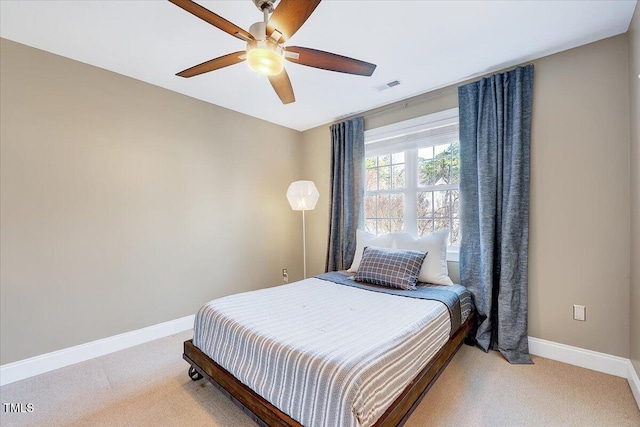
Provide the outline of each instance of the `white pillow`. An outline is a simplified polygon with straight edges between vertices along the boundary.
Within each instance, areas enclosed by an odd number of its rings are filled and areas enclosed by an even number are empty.
[[[419,238],[416,238],[406,233],[394,233],[376,236],[358,229],[356,235],[356,249],[353,262],[348,271],[353,272],[357,271],[361,261],[365,246],[373,246],[390,249],[410,249],[427,252],[427,255],[422,265],[418,279],[421,282],[444,285],[452,285],[453,283],[448,274],[448,267],[446,258],[447,242],[449,230],[444,229]]]
[[[427,252],[427,255],[422,265],[418,279],[421,282],[443,285],[454,285],[448,274],[448,269],[446,256],[447,248],[448,229],[444,229],[416,239],[407,233],[396,233],[394,236],[394,248],[401,249],[409,249]]]
[[[356,235],[356,248],[353,261],[351,267],[347,270],[350,272],[356,272],[362,259],[364,248],[367,246],[374,246],[389,249],[393,248],[393,236],[389,234],[378,236],[368,233],[358,229]]]

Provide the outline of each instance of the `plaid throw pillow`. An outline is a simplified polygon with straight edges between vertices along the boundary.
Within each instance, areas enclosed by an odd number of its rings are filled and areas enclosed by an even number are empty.
[[[408,290],[414,290],[422,264],[427,254],[426,252],[411,250],[392,250],[370,246],[366,246],[364,250],[361,262],[353,280]]]

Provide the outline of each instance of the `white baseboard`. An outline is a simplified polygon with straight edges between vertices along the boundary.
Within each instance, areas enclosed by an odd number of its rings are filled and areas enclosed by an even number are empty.
[[[637,404],[640,409],[640,379],[631,361],[629,359],[628,364],[628,381],[633,394]]]
[[[628,365],[629,359],[558,343],[537,338],[529,337],[528,341],[529,345],[530,354],[593,370],[620,377],[627,378],[628,374]]]
[[[191,329],[193,325],[195,315],[190,315],[185,317],[129,332],[34,357],[0,366],[0,386],[111,353]],[[640,408],[640,380],[634,367],[629,359],[532,337],[528,337],[530,354],[628,379],[627,380],[637,403]]]
[[[68,348],[41,355],[0,366],[0,386],[84,361],[168,336],[193,328],[195,314],[147,327]]]
[[[567,345],[532,337],[528,338],[530,354],[558,361],[572,365],[620,377],[627,379],[637,404],[640,409],[640,381],[632,363],[629,359]]]

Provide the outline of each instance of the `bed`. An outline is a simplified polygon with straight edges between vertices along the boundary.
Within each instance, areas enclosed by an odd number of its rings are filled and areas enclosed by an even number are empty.
[[[453,356],[472,327],[474,319],[470,295],[464,287],[420,284],[417,291],[394,289],[354,281],[349,272],[332,272],[291,284],[228,296],[206,303],[196,315],[193,339],[185,342],[183,358],[191,365],[190,376],[195,380],[205,377],[248,413],[257,424],[269,426],[333,426],[349,427],[394,426],[403,424],[422,397]]]

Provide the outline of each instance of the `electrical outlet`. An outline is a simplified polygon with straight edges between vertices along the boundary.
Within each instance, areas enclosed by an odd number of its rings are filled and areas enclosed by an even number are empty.
[[[579,321],[586,321],[586,306],[580,305],[574,305],[573,308],[573,319]]]
[[[283,267],[282,272],[283,283],[288,283],[288,272],[286,268],[284,268]]]

